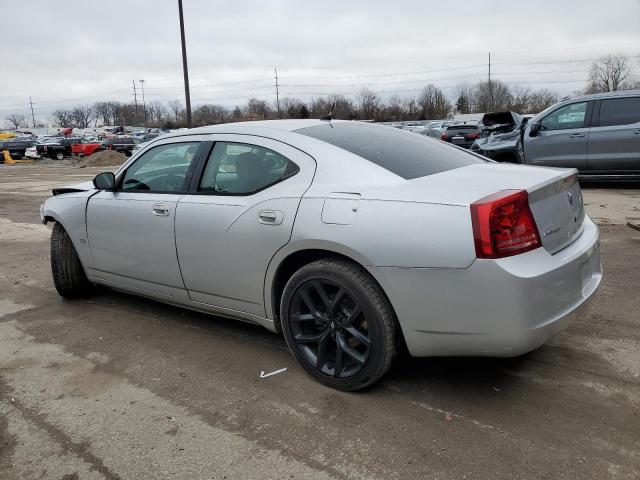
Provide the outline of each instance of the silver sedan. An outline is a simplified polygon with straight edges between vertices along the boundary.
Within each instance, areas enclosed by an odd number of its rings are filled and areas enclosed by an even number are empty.
[[[67,299],[88,296],[94,283],[176,305],[258,324],[274,332],[282,332],[294,356],[311,376],[336,389],[356,390],[376,382],[389,368],[395,353],[405,346],[413,356],[516,356],[537,348],[574,319],[599,286],[602,275],[597,226],[586,216],[575,170],[500,164],[425,137],[384,126],[355,122],[308,120],[288,120],[219,125],[185,131],[151,141],[114,173],[101,173],[92,182],[55,190],[40,210],[43,222],[54,222],[51,247],[53,279],[58,292]]]

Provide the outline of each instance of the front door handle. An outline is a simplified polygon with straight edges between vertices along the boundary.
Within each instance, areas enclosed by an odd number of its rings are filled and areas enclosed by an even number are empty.
[[[640,130],[637,130],[632,133],[635,135],[640,135]]]
[[[267,225],[278,225],[282,224],[284,215],[283,212],[276,210],[263,210],[258,213],[258,219],[259,223]]]
[[[575,134],[571,134],[569,138],[584,138],[585,136],[585,134],[583,133],[573,133]]]
[[[163,204],[156,204],[154,205],[153,206],[153,215],[160,216],[167,216],[170,214],[170,210],[168,206]]]

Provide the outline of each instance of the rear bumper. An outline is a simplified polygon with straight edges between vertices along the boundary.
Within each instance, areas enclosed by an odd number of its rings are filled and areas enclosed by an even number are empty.
[[[415,356],[516,356],[537,348],[555,334],[564,329],[579,315],[599,286],[602,276],[598,230],[589,218],[585,216],[584,229],[579,238],[566,248],[552,255],[542,248],[523,254],[499,260],[477,260],[467,269],[453,269],[370,267],[371,272],[382,285],[395,309],[410,353]]]

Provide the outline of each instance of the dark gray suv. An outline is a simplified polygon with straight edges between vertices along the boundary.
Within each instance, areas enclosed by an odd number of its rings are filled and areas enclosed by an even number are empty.
[[[582,177],[610,179],[640,177],[640,91],[636,90],[582,96],[559,102],[532,118],[524,130],[519,155],[522,163],[558,167],[573,167],[578,169]]]

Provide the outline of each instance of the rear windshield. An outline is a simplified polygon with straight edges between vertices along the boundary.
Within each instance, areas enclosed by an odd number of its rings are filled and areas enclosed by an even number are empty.
[[[444,143],[433,140],[421,135],[385,126],[375,125],[358,122],[340,122],[336,123],[303,128],[295,132],[318,139],[348,151],[382,167],[397,175],[406,179],[417,178],[477,163],[484,163],[482,159]]]

